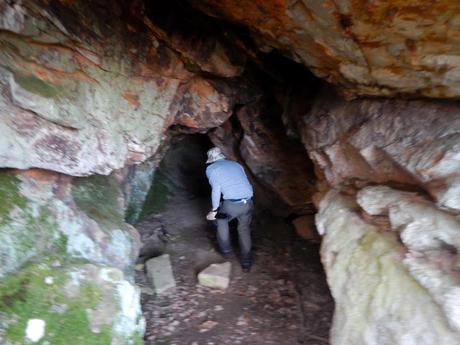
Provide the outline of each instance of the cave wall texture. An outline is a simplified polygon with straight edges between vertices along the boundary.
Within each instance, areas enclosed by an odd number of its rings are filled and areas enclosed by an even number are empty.
[[[29,319],[45,320],[45,334],[41,341],[64,345],[71,334],[75,344],[140,344],[144,325],[139,307],[139,293],[133,282],[133,266],[140,245],[136,230],[129,223],[137,221],[157,166],[173,137],[181,133],[204,133],[230,157],[242,161],[254,181],[260,202],[286,216],[317,212],[316,222],[323,239],[321,253],[336,307],[330,342],[335,345],[388,344],[460,344],[459,231],[460,193],[460,96],[459,5],[451,1],[422,1],[416,5],[400,1],[321,1],[190,1],[202,14],[182,2],[98,1],[33,0],[0,2],[0,168],[0,283],[0,344],[22,344]],[[277,68],[269,52],[283,55],[307,67],[327,85],[295,67],[286,78],[287,64]]]

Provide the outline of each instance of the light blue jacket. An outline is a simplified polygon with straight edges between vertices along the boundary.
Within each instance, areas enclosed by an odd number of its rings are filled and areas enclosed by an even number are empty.
[[[206,170],[206,174],[212,189],[212,209],[218,209],[221,195],[223,195],[224,200],[227,199],[236,199],[249,198],[253,196],[253,189],[242,166],[237,162],[229,160],[221,159],[209,165]]]

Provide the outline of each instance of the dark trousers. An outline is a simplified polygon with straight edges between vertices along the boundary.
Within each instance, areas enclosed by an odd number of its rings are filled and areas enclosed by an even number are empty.
[[[217,219],[217,232],[218,230],[217,238],[220,249],[223,254],[228,254],[232,251],[229,236],[229,226],[228,224],[232,219],[237,218],[238,222],[238,232],[242,266],[251,266],[251,233],[250,224],[252,219],[253,205],[253,201],[249,199],[246,203],[242,202],[233,202],[226,200],[224,200],[220,208],[220,212],[226,214],[228,218],[222,219]]]

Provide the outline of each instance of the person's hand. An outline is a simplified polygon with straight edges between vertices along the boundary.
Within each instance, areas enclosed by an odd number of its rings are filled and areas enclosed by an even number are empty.
[[[218,210],[213,211],[215,210],[212,210],[207,214],[206,219],[211,221],[216,219],[217,211]]]

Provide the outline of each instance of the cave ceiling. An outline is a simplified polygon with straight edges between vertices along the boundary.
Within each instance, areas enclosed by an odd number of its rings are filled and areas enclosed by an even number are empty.
[[[191,0],[192,5],[211,16],[227,20],[249,30],[259,49],[266,52],[276,49],[288,57],[307,66],[315,75],[339,87],[345,95],[351,98],[363,96],[453,98],[460,98],[460,2],[446,0],[409,2],[397,0],[387,1],[357,0],[353,1],[269,0],[240,1],[236,0]]]

